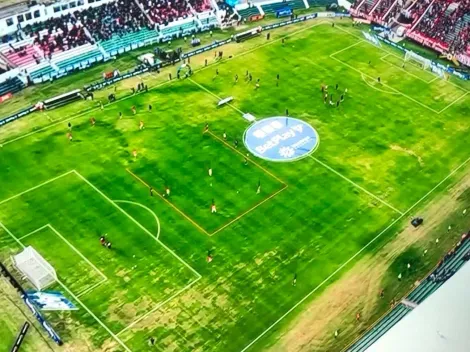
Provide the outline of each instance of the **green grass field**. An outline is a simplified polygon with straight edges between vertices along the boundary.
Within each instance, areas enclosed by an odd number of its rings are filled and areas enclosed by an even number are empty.
[[[467,85],[441,79],[408,63],[403,69],[399,54],[388,47],[378,48],[364,41],[348,21],[333,27],[328,23],[310,22],[273,32],[270,43],[263,38],[226,49],[234,57],[201,69],[202,56],[193,59],[196,71],[191,79],[167,82],[165,75],[145,78],[153,88],[147,93],[128,97],[90,112],[79,112],[92,107],[83,102],[47,112],[47,119],[39,113],[0,129],[0,243],[0,253],[2,260],[31,244],[56,268],[59,279],[53,288],[61,291],[78,305],[79,311],[47,315],[67,343],[78,335],[90,342],[89,350],[136,351],[259,351],[276,342],[276,338],[301,309],[361,256],[372,252],[393,237],[406,221],[450,183],[455,170],[463,168],[469,160],[468,141],[470,108]],[[248,112],[260,119],[284,114],[286,108],[292,116],[308,122],[318,131],[322,143],[312,156],[293,163],[272,163],[249,156],[245,165],[245,146],[233,147],[233,140],[241,140],[248,125],[239,112]],[[320,89],[321,83],[347,90],[345,101],[338,109],[323,103]],[[243,80],[246,69],[260,80],[260,90]],[[114,248],[108,251],[98,243],[101,235],[106,233]],[[215,107],[219,98],[234,96],[233,106]],[[68,142],[66,120],[73,124],[73,142]],[[153,335],[158,344],[151,349],[146,342]],[[216,214],[209,212],[213,199],[219,208]],[[289,34],[284,45],[279,40],[283,32]],[[163,197],[165,187],[171,188],[171,196]],[[98,121],[93,128],[88,119],[93,116]],[[208,251],[214,256],[211,264],[206,261]],[[145,121],[145,130],[139,130],[139,120]],[[135,117],[130,110],[134,104],[138,109]],[[207,122],[211,133],[202,133]],[[243,77],[235,85],[233,75]],[[156,191],[150,196],[149,185]],[[276,87],[276,73],[281,79]],[[221,139],[224,130],[228,141]]]

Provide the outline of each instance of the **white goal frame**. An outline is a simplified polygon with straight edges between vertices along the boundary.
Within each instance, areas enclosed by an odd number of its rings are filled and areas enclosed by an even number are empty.
[[[411,51],[407,50],[404,57],[404,62],[412,62],[417,64],[424,70],[429,70],[431,67],[431,60],[425,58]]]
[[[28,246],[21,252],[12,257],[14,266],[31,282],[36,289],[40,291],[56,282],[57,280],[57,274],[53,267],[32,247]]]

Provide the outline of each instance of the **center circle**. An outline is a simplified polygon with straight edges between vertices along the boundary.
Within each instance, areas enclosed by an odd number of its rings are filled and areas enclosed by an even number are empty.
[[[283,116],[276,116],[267,118],[256,122],[249,127],[245,132],[244,137],[244,143],[247,149],[254,155],[265,160],[277,162],[288,162],[298,160],[311,154],[319,146],[319,137],[317,131],[308,123],[299,119]]]

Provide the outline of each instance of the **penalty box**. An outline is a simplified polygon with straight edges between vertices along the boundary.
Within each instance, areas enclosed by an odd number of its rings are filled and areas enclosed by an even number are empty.
[[[149,189],[153,189],[153,195],[160,198],[200,231],[211,236],[228,227],[283,191],[287,186],[284,182],[256,162],[251,155],[244,153],[241,140],[237,146],[233,140],[229,141],[211,131],[207,131],[201,135],[191,135],[188,144],[184,146],[185,150],[180,153],[169,151],[157,158],[149,157],[138,159],[132,167],[127,170],[136,180]],[[212,213],[212,204],[216,205],[216,213]],[[166,194],[168,187],[170,194]]]
[[[12,253],[20,251],[19,246],[32,245],[56,270],[60,284],[72,299],[88,311],[90,305],[96,321],[115,333],[125,328],[156,307],[158,307],[200,279],[200,275],[173,252],[158,241],[157,237],[151,233],[76,171],[71,171],[0,202],[0,227],[5,229],[6,245],[0,249]],[[104,234],[113,245],[111,251],[100,245],[99,237]],[[157,224],[151,223],[147,226],[154,229]],[[115,289],[124,286],[125,290]]]
[[[377,84],[377,90],[390,88],[393,91],[389,94],[398,94],[411,101],[437,114],[464,97],[467,93],[467,91],[449,82],[442,78],[434,79],[430,79],[429,76],[422,77],[426,74],[434,75],[429,71],[425,71],[421,74],[417,74],[412,63],[404,62],[404,55],[401,63],[396,62],[397,57],[390,53],[390,51],[376,47],[369,43],[364,41],[357,41],[356,43],[329,56],[341,64],[376,82],[377,78],[381,77],[381,84]],[[405,67],[401,67],[404,63]]]

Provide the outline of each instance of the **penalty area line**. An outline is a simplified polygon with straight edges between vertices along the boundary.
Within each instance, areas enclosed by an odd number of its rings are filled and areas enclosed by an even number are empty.
[[[56,278],[56,282],[77,302],[84,308],[87,313],[91,315],[100,326],[104,328],[113,339],[127,352],[133,352],[116,334],[114,334],[111,330],[80,300],[78,296],[73,293],[60,279]],[[1,222],[0,223],[0,227],[4,229],[10,237],[12,237],[24,250],[25,246],[7,227],[6,229],[5,225]]]
[[[401,215],[390,224],[349,259],[339,267],[323,281],[303,298],[278,319],[243,349],[239,352],[245,352],[284,319],[294,310],[309,298],[313,294],[317,291],[335,276],[339,272],[371,245],[399,221],[412,211],[416,207],[445,182],[463,167],[470,161],[470,157],[456,168],[447,176],[407,210],[406,212]]]
[[[313,156],[310,156],[313,160],[319,164],[335,174],[352,185],[365,193],[389,208],[401,215],[405,214],[404,213],[391,205],[372,193],[353,181],[323,162]]]

